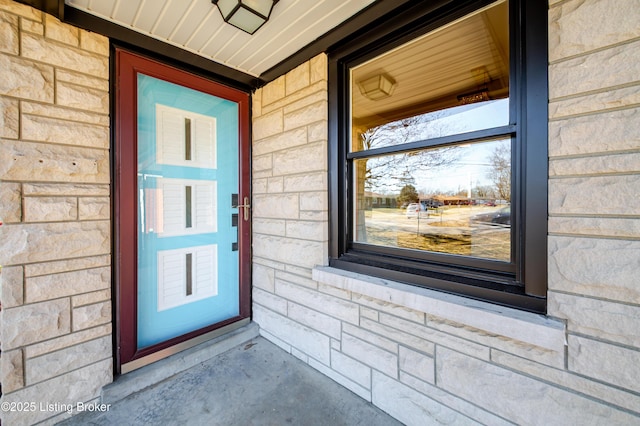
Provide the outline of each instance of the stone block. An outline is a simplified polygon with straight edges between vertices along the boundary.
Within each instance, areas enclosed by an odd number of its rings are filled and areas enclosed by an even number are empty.
[[[267,192],[270,193],[282,193],[283,191],[283,178],[281,177],[275,177],[271,178],[267,178]]]
[[[266,85],[262,89],[262,103],[261,101],[262,106],[271,104],[276,101],[283,99],[285,96],[285,76],[282,76]]]
[[[72,85],[80,86],[105,92],[110,90],[109,80],[105,78],[96,77],[81,73],[66,69],[58,69],[56,72],[56,81],[68,83]]]
[[[421,349],[421,347],[413,345],[414,348],[420,349],[430,355],[433,355],[434,351],[433,344],[444,346],[480,359],[489,359],[490,353],[489,347],[479,344],[457,336],[442,332],[433,328],[417,325],[406,320],[386,313],[380,313],[380,323],[391,327],[389,331],[396,330],[401,330],[425,340],[431,345]]]
[[[286,221],[279,219],[263,219],[257,218],[253,220],[252,227],[252,231],[256,234],[260,234],[281,236],[285,236],[285,232]]]
[[[290,114],[294,114],[298,111],[304,108],[328,101],[328,93],[326,84],[317,84],[306,89],[307,95],[299,98],[300,99],[292,99],[292,101],[283,107],[284,114],[286,119]],[[314,131],[308,129],[307,131],[310,136]],[[313,124],[315,130],[317,122]],[[323,120],[327,120],[328,117],[324,117]],[[315,91],[311,90],[315,89]]]
[[[569,117],[574,115],[587,114],[614,109],[629,108],[634,106],[640,104],[640,86],[633,86],[614,90],[575,97],[554,101],[549,104],[549,118],[555,120]]]
[[[285,76],[285,91],[286,97],[297,91],[309,86],[310,82],[310,73],[309,62],[305,62],[294,69],[288,72]]]
[[[548,229],[550,234],[567,234],[589,236],[611,237],[624,238],[636,238],[640,237],[640,221],[632,218],[585,217],[550,217],[548,223]]]
[[[110,255],[98,255],[100,256],[87,257],[42,263],[37,263],[25,265],[25,277],[33,277],[87,269],[103,267],[104,266],[110,266],[111,262]]]
[[[82,109],[104,114],[109,114],[109,93],[104,91],[58,81],[56,85],[56,104],[59,105],[74,108]]]
[[[4,267],[0,269],[0,282],[1,286],[0,295],[1,295],[0,306],[5,309],[19,306],[24,303],[24,272],[22,266],[17,266],[15,267]]]
[[[298,218],[299,204],[299,198],[298,194],[267,194],[263,195],[255,195],[252,200],[253,206],[253,217],[258,218],[285,219],[294,219]]]
[[[323,120],[323,121],[313,123],[307,126],[307,130],[308,138],[309,142],[322,141],[328,141],[328,121]]]
[[[42,222],[67,221],[76,220],[78,217],[78,202],[77,198],[65,197],[24,197],[24,222]]]
[[[24,374],[25,370],[23,360],[23,351],[20,349],[10,351],[3,351],[0,362],[1,366],[1,380],[3,393],[11,393],[25,386],[24,379]]]
[[[104,302],[73,308],[73,312],[72,329],[74,332],[85,329],[108,323],[111,321],[111,303],[107,301]]]
[[[287,312],[289,318],[324,334],[326,334],[335,339],[340,339],[341,333],[341,322],[337,319],[325,314],[301,305],[295,303],[289,302]],[[315,309],[322,309],[322,307],[318,307]]]
[[[44,26],[42,22],[36,22],[22,17],[20,27],[23,32],[27,32],[39,35],[44,37]]]
[[[640,141],[636,135],[640,134],[640,108],[634,108],[562,120],[549,122],[549,153],[550,157],[569,155],[578,155],[594,153],[603,153],[613,151],[621,151],[636,150]]]
[[[10,223],[19,223],[22,219],[22,193],[20,184],[7,182],[0,182],[0,217],[5,224]]]
[[[428,316],[429,327],[463,340],[457,342],[449,340],[450,343],[443,347],[451,348],[461,353],[468,354],[475,357],[479,354],[478,358],[488,360],[493,350],[498,349],[541,364],[558,368],[564,368],[565,362],[565,338],[562,334],[562,344],[557,351],[531,344],[528,344],[513,338],[508,338],[481,330],[464,324],[448,321],[438,317]],[[471,345],[464,345],[464,339],[486,347],[483,348]],[[538,329],[539,333],[546,337],[543,329]]]
[[[109,57],[109,39],[106,37],[96,33],[80,30],[80,47],[85,50],[90,52]]]
[[[74,407],[80,401],[84,402],[98,397],[103,386],[111,382],[113,378],[112,359],[109,358],[46,381],[22,389],[16,392],[3,395],[2,402],[17,402],[34,401],[53,404],[58,404],[58,408],[70,405]],[[29,412],[4,412],[2,420],[4,424],[34,424],[67,410],[61,408],[56,411],[37,410]]]
[[[599,49],[640,37],[640,9],[636,0],[620,0],[613,3],[607,1],[591,0],[582,1],[572,0],[551,9],[549,13],[549,60],[553,62],[568,57]]]
[[[323,313],[340,320],[353,324],[358,324],[359,318],[358,304],[348,301],[315,291],[315,290],[288,282],[281,279],[276,279],[275,286],[275,293],[289,300],[316,310],[321,307]]]
[[[103,360],[112,358],[111,341],[111,336],[105,336],[100,338],[81,343],[76,346],[66,348],[37,357],[26,360],[26,384],[31,385],[66,373],[97,362]]]
[[[640,211],[640,198],[637,193],[640,186],[640,174],[632,175],[606,176],[598,176],[550,179],[549,184],[549,214],[602,215],[634,215]]]
[[[328,240],[328,227],[326,222],[318,222],[300,221],[290,220],[286,222],[286,236],[288,237],[295,238],[318,241],[324,241]]]
[[[273,175],[277,176],[326,170],[327,159],[326,144],[322,142],[316,142],[299,147],[291,148],[285,151],[278,151],[273,154]]]
[[[282,110],[277,110],[253,119],[252,132],[254,142],[255,141],[259,141],[265,138],[282,133],[284,129],[283,114]]]
[[[87,197],[78,199],[78,216],[79,220],[94,220],[109,219],[111,216],[111,208],[110,199],[106,197]]]
[[[20,4],[12,0],[0,0],[0,10],[4,10],[17,15],[28,18],[28,19],[39,22],[42,22],[42,17],[43,13],[32,7],[22,4]]]
[[[373,370],[372,381],[372,403],[389,414],[408,426],[424,426],[427,419],[434,424],[479,425],[479,423],[450,408],[383,374]]]
[[[426,382],[434,384],[435,382],[435,362],[433,358],[422,353],[417,352],[400,345],[399,350],[399,369]]]
[[[2,310],[2,347],[4,351],[50,339],[70,332],[70,304],[68,299],[59,299],[53,301],[49,301]]]
[[[74,109],[53,105],[22,101],[21,104],[21,112],[28,116],[37,116],[52,119],[60,119],[63,124],[71,121],[73,125],[78,122],[94,125],[98,125],[106,128],[110,127],[108,114],[102,114],[93,112]],[[57,77],[60,72],[56,72]]]
[[[71,122],[70,121],[23,114],[21,122],[22,132],[22,138],[32,141],[51,142],[66,145],[72,145],[93,148],[109,149],[109,128],[104,126]]]
[[[257,140],[254,133],[254,142],[252,146],[252,152],[254,157],[271,153],[307,144],[307,134],[306,129],[302,128],[282,133],[280,132],[262,140]]]
[[[375,321],[379,321],[380,316],[380,312],[374,309],[369,308],[362,306],[360,306],[360,312],[361,318],[364,318],[369,319]]]
[[[14,55],[19,55],[19,34],[18,30],[19,26],[19,18],[6,12],[0,11],[0,51]]]
[[[328,105],[327,101],[320,101],[294,111],[292,111],[284,115],[283,119],[284,130],[289,130],[309,125],[315,122],[329,119],[328,118]]]
[[[327,336],[289,319],[283,316],[258,306],[254,306],[253,313],[253,319],[261,328],[268,332],[312,358],[326,365],[330,365],[330,338]]]
[[[25,355],[27,359],[41,356],[48,353],[58,351],[65,348],[74,347],[79,344],[105,336],[110,338],[112,330],[111,324],[105,324],[100,326],[64,335],[39,343],[31,345],[25,348]]]
[[[45,17],[45,34],[46,38],[76,47],[79,45],[79,28],[63,23],[52,15],[46,14]]]
[[[600,300],[553,292],[548,292],[548,314],[555,317],[567,319],[567,328],[569,333],[574,333],[619,343],[640,349],[640,307]]]
[[[111,271],[109,267],[98,268],[74,271],[28,278],[26,280],[25,286],[27,295],[26,300],[29,303],[60,298],[106,289],[110,288],[111,278]]]
[[[96,303],[111,300],[112,296],[111,289],[106,289],[104,290],[96,291],[82,294],[74,296],[72,296],[72,307],[82,306]]]
[[[110,197],[110,188],[108,184],[103,185],[83,184],[70,184],[54,183],[50,184],[44,183],[23,183],[23,191],[25,196],[72,196],[85,197],[89,196],[102,197]]]
[[[86,257],[110,253],[110,221],[89,221],[84,222],[50,223],[18,225],[3,225],[3,238],[0,238],[0,264],[8,266],[17,264],[41,262],[78,257]]]
[[[640,289],[637,284],[637,261],[640,257],[640,241],[613,240],[551,236],[548,241],[549,251],[549,269],[548,274],[549,290],[553,290],[596,297],[626,303],[640,304]]]
[[[252,118],[254,119],[262,115],[262,96],[263,88],[259,88],[252,93],[251,100],[252,104],[251,105]]]
[[[68,69],[106,79],[109,75],[109,61],[108,57],[100,56],[71,46],[67,47],[32,34],[24,33],[22,36],[22,56],[26,58],[52,65],[56,67]]]
[[[252,181],[252,194],[263,194],[267,193],[267,179],[266,177],[258,176],[258,174],[254,173],[253,172]],[[270,176],[270,171],[268,173]],[[266,172],[265,175],[267,174]]]
[[[605,89],[637,82],[640,75],[640,40],[635,42],[622,44],[603,50],[596,51],[586,55],[551,64],[549,68],[549,98],[551,99]]]
[[[19,134],[19,117],[18,100],[0,97],[0,138],[18,139]]]
[[[640,153],[623,153],[615,154],[595,156],[572,158],[558,158],[549,160],[549,175],[554,177],[587,175],[600,174],[617,174],[628,173],[628,174],[640,172]]]
[[[252,303],[261,305],[263,307],[271,310],[277,313],[282,315],[287,316],[287,303],[286,299],[284,299],[272,293],[262,290],[259,288],[254,287],[252,293]]]
[[[358,384],[366,389],[371,389],[371,368],[356,360],[347,356],[336,350],[331,350],[331,368]]]
[[[633,392],[640,393],[640,382],[638,378],[638,367],[640,363],[640,350],[627,348],[604,342],[589,339],[584,337],[569,335],[568,366],[570,371],[608,383],[612,384],[620,388],[626,388]]]
[[[492,350],[491,360],[496,363],[539,379],[592,397],[623,408],[632,411],[637,411],[640,406],[640,395],[632,393],[616,387],[607,385],[572,373],[566,370],[563,365],[561,368],[549,368],[534,361],[528,360],[496,350]]]
[[[0,67],[3,71],[3,78],[0,79],[0,95],[5,95],[25,99],[51,103],[54,101],[54,82],[53,67],[20,58],[4,55],[0,55]]]
[[[318,191],[327,191],[328,186],[327,181],[328,177],[326,172],[322,171],[323,172],[311,172],[298,175],[292,175],[284,176],[284,181],[283,192],[295,192]]]
[[[6,180],[21,181],[63,182],[90,183],[109,183],[109,154],[107,150],[35,143],[16,142],[3,140],[0,147],[0,173]]]
[[[389,313],[397,317],[403,318],[418,324],[425,325],[425,313],[386,301],[365,296],[356,292],[353,295],[353,301],[362,306],[368,307],[375,310]]]
[[[326,212],[328,209],[328,193],[324,191],[320,192],[305,192],[300,194],[300,207],[301,211],[317,211]]]
[[[309,63],[310,69],[310,82],[315,83],[319,81],[323,81],[327,80],[328,76],[328,58],[326,54],[322,53],[311,59]]]
[[[342,352],[351,358],[359,360],[360,362],[393,378],[398,378],[398,358],[397,353],[389,352],[363,340],[354,337],[349,334],[343,333],[342,338]]]
[[[638,418],[625,411],[566,390],[504,368],[438,346],[436,356],[436,380],[439,387],[482,408],[516,424],[530,424],[533,418],[537,424],[630,424],[636,422]],[[505,404],[504,401],[518,401],[513,404]]]
[[[276,281],[282,281],[287,282],[291,284],[297,285],[313,290],[318,290],[318,283],[311,278],[308,269],[300,268],[294,267],[296,266],[287,265],[285,271],[279,270],[276,273]]]
[[[252,161],[251,167],[253,172],[257,172],[261,171],[270,170],[272,169],[272,154],[267,154],[265,155],[257,156],[253,156]]]
[[[426,354],[433,355],[435,347],[433,342],[426,340],[407,332],[365,318],[361,318],[358,330],[354,330],[350,327],[345,327],[344,331],[354,335],[375,344],[382,338],[384,342],[390,342],[384,348],[390,351],[394,352],[398,351],[397,345],[399,344],[411,347]],[[373,340],[366,335],[372,336],[376,336]]]

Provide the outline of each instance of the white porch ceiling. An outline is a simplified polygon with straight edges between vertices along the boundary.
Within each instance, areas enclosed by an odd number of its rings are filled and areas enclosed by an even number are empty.
[[[217,7],[208,0],[65,0],[66,5],[170,44],[247,74],[257,77],[368,6],[376,0],[280,0],[274,7],[269,21],[254,34],[250,35],[224,22]]]

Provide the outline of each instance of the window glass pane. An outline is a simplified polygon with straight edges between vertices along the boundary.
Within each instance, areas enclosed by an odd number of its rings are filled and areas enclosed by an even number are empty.
[[[429,149],[405,153],[354,160],[355,200],[354,214],[355,232],[355,241],[379,246],[394,247],[507,261],[511,260],[511,139],[502,139],[492,141]]]
[[[509,48],[508,1],[500,1],[351,69],[352,151],[359,151],[496,127],[509,124]],[[393,137],[385,136],[366,140],[361,136],[390,123],[397,123],[398,131]]]

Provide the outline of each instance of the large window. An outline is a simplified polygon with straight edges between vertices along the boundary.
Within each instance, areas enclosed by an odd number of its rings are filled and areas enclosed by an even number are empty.
[[[538,312],[544,312],[546,288],[546,178],[547,174],[546,93],[546,8],[544,2],[500,1],[451,1],[438,8],[424,5],[411,6],[353,41],[338,48],[331,55],[331,134],[332,198],[331,265],[338,267],[456,293]]]

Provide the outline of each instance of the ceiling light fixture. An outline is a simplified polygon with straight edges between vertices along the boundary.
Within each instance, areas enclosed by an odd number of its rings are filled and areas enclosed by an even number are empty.
[[[387,74],[380,74],[361,81],[357,82],[359,88],[362,95],[371,100],[378,100],[390,96],[394,91],[396,84],[395,80]]]
[[[280,0],[212,0],[212,3],[218,7],[225,22],[238,28],[250,34],[254,33],[269,19],[273,6]]]

